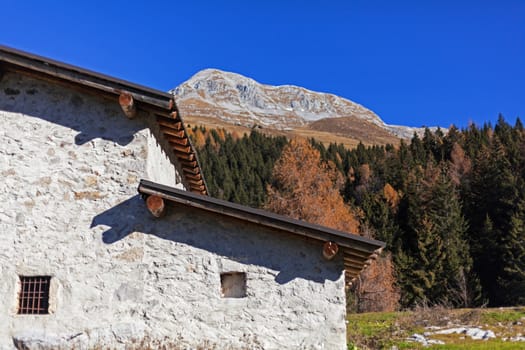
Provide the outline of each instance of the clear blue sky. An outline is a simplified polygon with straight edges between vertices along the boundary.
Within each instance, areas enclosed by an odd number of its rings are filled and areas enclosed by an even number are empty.
[[[464,0],[448,1],[405,0],[289,1],[284,0],[248,1],[110,1],[39,1],[3,0],[0,24],[0,43],[9,46],[104,73],[162,90],[173,88],[203,68],[216,68],[239,73],[266,84],[293,84],[317,91],[333,93],[352,100],[373,110],[387,123],[414,126],[451,125],[466,126],[471,121],[480,124],[486,121],[494,122],[500,112],[513,124],[517,115],[525,120],[525,0]]]

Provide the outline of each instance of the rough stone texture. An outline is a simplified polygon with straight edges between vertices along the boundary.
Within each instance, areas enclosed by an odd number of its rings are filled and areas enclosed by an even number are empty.
[[[331,349],[345,348],[345,309],[344,282],[341,271],[342,261],[329,262],[323,261],[320,245],[308,243],[280,232],[274,232],[252,225],[244,224],[194,210],[177,207],[170,210],[173,214],[168,217],[148,224],[156,229],[145,236],[145,256],[144,261],[147,265],[144,290],[147,309],[144,317],[160,326],[155,330],[164,333],[171,331],[186,340],[203,333],[210,342],[237,348],[242,346],[243,335],[253,337],[264,349],[279,348],[298,349],[302,348]],[[220,274],[224,272],[246,272],[247,298],[221,298]],[[165,298],[157,299],[159,294],[165,294]],[[187,320],[173,324],[169,321]]]
[[[145,115],[131,121],[123,115],[118,104],[36,80],[6,74],[0,83],[0,172],[2,176],[0,187],[0,349],[113,348],[124,348],[131,343],[187,349],[199,347],[225,349],[249,348],[280,349],[341,349],[345,347],[345,303],[342,261],[322,261],[320,246],[284,234],[276,239],[278,232],[181,207],[170,208],[167,216],[159,220],[150,216],[136,190],[140,177],[181,188],[179,175],[152,135]],[[49,315],[17,315],[19,275],[52,275]],[[221,272],[246,272],[247,296],[243,298],[221,298],[220,276]]]

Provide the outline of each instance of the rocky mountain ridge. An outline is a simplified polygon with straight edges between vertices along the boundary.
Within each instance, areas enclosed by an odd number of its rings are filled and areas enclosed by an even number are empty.
[[[389,125],[385,123],[372,111],[359,104],[332,94],[315,92],[301,87],[290,85],[275,86],[260,84],[254,80],[238,74],[214,69],[204,69],[171,91],[174,95],[178,105],[186,120],[194,118],[220,120],[225,123],[251,128],[256,127],[287,131],[302,129],[309,129],[337,134],[341,136],[358,139],[367,143],[384,143],[400,138],[411,138],[414,133],[423,131],[417,128]]]

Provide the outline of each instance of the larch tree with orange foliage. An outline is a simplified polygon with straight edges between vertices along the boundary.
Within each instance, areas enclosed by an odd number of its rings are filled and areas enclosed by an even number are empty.
[[[203,132],[200,128],[197,128],[192,134],[191,136],[193,144],[196,148],[200,149],[204,147],[206,143],[206,138]]]
[[[399,290],[396,286],[396,282],[392,257],[390,253],[385,253],[372,262],[370,266],[363,271],[354,284],[352,289],[355,299],[355,306],[350,306],[359,312],[374,312],[395,311],[399,305],[400,294]]]
[[[340,181],[340,175],[334,167],[321,161],[320,153],[306,141],[297,139],[291,141],[284,149],[280,159],[275,164],[273,174],[274,184],[268,188],[268,200],[265,209],[294,218],[356,234],[360,233],[359,215],[356,210],[345,204],[337,185]],[[390,256],[377,258],[362,274],[353,289],[358,311],[390,311],[397,308],[399,298],[399,294],[396,288],[392,262]]]
[[[358,214],[345,204],[337,188],[334,184],[338,182],[339,172],[322,162],[319,151],[313,148],[306,140],[297,139],[291,141],[284,149],[280,158],[274,166],[273,175],[274,185],[269,187],[266,208],[271,211],[294,218],[348,232],[357,234],[359,230],[359,223]]]

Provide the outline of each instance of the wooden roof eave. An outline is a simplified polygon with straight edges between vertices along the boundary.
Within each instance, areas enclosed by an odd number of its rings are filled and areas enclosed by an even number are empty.
[[[104,93],[118,97],[123,90],[133,94],[134,98],[144,107],[162,112],[168,110],[172,96],[168,93],[160,91],[127,81],[102,74],[78,67],[21,51],[0,45],[0,63],[3,71],[11,71],[62,82],[80,86],[98,92],[99,94]]]
[[[346,282],[350,284],[357,278],[359,274],[381,251],[386,243],[308,223],[260,210],[251,208],[209,197],[205,197],[182,191],[141,179],[138,191],[149,198],[154,197],[159,197],[171,202],[193,207],[247,221],[271,228],[285,231],[295,235],[300,236],[322,242],[333,242],[342,248],[343,260]]]
[[[198,158],[190,139],[184,125],[176,111],[167,116],[156,114],[156,119],[164,138],[169,144],[178,160],[181,166],[187,187],[193,192],[201,194],[207,194],[207,186],[203,177]]]
[[[161,125],[161,131],[167,138],[172,136],[179,137],[180,144],[173,139],[175,145],[172,150],[181,164],[183,181],[189,190],[201,194],[207,194],[207,187],[202,175],[198,159],[181,119],[177,112],[174,100],[171,94],[146,87],[126,81],[67,64],[0,45],[0,77],[6,72],[14,72],[67,86],[117,101],[122,93],[130,94],[136,103],[136,109],[151,113],[157,118],[164,118],[169,121],[169,125],[176,126],[177,130],[174,135],[170,135]],[[200,179],[195,178],[200,175]]]
[[[221,200],[205,196],[200,196],[141,179],[138,190],[140,194],[148,196],[154,195],[171,202],[193,207],[251,222],[259,225],[281,230],[300,236],[306,237],[321,242],[334,242],[343,249],[343,259],[347,273],[353,273],[365,267],[385,246],[384,242],[379,241],[343,232],[293,219],[261,210],[247,207]]]

